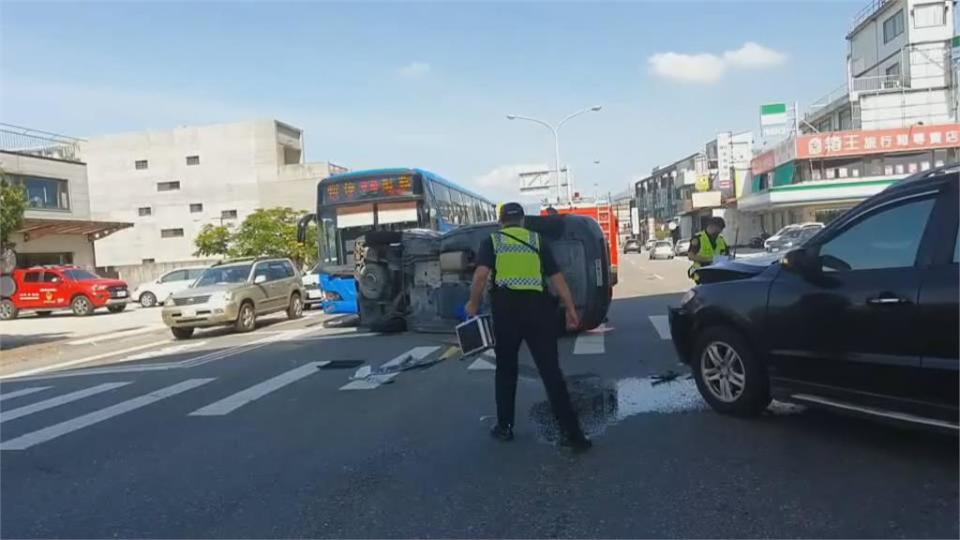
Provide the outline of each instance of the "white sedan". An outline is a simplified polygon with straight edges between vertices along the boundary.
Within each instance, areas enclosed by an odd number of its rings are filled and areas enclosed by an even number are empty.
[[[663,258],[664,259],[673,259],[675,255],[673,246],[670,241],[662,240],[655,243],[649,254],[650,260]]]
[[[147,308],[162,304],[171,295],[187,288],[203,273],[206,267],[187,267],[171,271],[162,275],[155,280],[139,284],[131,295],[132,299],[140,303],[142,307]]]

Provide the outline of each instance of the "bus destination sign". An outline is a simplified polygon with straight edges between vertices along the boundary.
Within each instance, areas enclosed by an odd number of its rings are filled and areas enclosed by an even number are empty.
[[[377,178],[370,178],[340,182],[332,182],[324,188],[325,202],[330,203],[337,203],[368,200],[387,197],[410,196],[414,195],[412,175],[400,175]]]

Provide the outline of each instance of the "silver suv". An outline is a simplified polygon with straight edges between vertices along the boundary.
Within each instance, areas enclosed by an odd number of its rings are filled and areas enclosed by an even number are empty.
[[[304,293],[300,274],[290,260],[285,258],[258,258],[225,261],[210,267],[189,287],[172,295],[162,310],[163,320],[178,340],[190,338],[196,328],[231,325],[239,332],[253,331],[258,316],[286,310],[289,319],[302,317]]]

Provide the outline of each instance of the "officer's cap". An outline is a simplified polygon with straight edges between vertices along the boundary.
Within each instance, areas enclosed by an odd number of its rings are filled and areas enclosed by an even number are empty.
[[[519,203],[513,202],[507,202],[500,207],[499,220],[502,222],[506,220],[514,220],[524,217],[524,209]]]

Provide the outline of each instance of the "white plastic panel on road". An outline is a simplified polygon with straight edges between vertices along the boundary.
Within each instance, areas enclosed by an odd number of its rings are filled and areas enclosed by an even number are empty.
[[[285,386],[304,378],[317,373],[319,368],[330,363],[329,361],[321,361],[306,364],[243,390],[216,402],[201,408],[191,413],[190,416],[220,416],[225,415],[249,403]]]
[[[57,396],[44,400],[7,411],[0,411],[0,423],[12,420],[35,413],[105,392],[130,384],[129,382],[115,382],[111,383],[105,383]]]
[[[0,394],[0,401],[28,395],[47,389],[52,388],[49,386],[43,386],[39,387],[31,387],[9,392],[7,392]]]
[[[0,451],[23,450],[104,421],[117,416],[143,407],[167,398],[190,390],[211,382],[215,378],[199,378],[186,380],[168,387],[74,418],[0,443]]]
[[[650,315],[649,320],[662,340],[670,340],[671,336],[668,318],[666,315]]]

